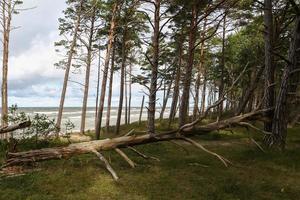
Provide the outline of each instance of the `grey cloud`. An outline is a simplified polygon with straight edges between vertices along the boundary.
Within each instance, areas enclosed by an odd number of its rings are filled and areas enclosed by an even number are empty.
[[[23,51],[29,48],[33,39],[38,36],[48,35],[52,31],[58,29],[58,18],[62,16],[62,11],[66,6],[64,0],[25,0],[21,8],[27,8],[36,7],[33,9],[23,11],[19,14],[14,16],[13,21],[13,26],[21,28],[14,30],[11,34],[11,55],[17,55]]]

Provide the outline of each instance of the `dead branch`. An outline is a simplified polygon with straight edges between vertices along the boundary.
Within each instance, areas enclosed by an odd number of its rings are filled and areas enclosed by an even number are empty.
[[[228,167],[228,164],[232,164],[231,162],[222,156],[205,148],[204,146],[193,140],[189,138],[183,137],[182,138],[182,139],[201,149],[209,154],[210,154],[216,157],[227,167]]]
[[[270,135],[271,133],[260,129],[249,123],[245,122],[239,122],[238,124],[245,127],[248,127],[264,134],[265,135]]]
[[[105,164],[106,168],[111,174],[114,180],[117,181],[119,178],[116,173],[107,160],[103,155],[96,150],[91,150],[91,152],[92,152]]]
[[[251,141],[264,153],[266,153],[262,146],[255,140],[252,138],[250,138],[250,142]]]
[[[0,134],[11,132],[19,129],[23,129],[28,127],[31,126],[31,122],[29,121],[26,121],[16,124],[4,127],[1,127],[0,130]]]
[[[134,152],[138,155],[145,159],[152,159],[157,161],[161,161],[157,158],[152,156],[148,156],[142,153],[136,149],[132,147],[129,146],[128,148]]]
[[[133,168],[135,168],[136,165],[124,152],[118,148],[115,149],[115,150],[128,164]]]

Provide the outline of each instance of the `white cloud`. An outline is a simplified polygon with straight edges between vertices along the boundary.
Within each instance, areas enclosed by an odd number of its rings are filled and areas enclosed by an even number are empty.
[[[64,71],[60,69],[56,69],[54,65],[60,58],[55,51],[54,42],[59,40],[58,31],[57,32],[58,23],[57,19],[63,15],[61,13],[64,8],[65,4],[63,0],[26,0],[24,7],[38,6],[33,10],[29,10],[14,17],[14,24],[22,27],[12,33],[9,63],[8,83],[9,87],[9,104],[18,104],[20,107],[25,106],[34,107],[51,106],[55,107],[59,105],[59,101],[63,79]],[[67,106],[81,106],[83,94],[82,86],[69,82],[65,104]],[[88,105],[95,106],[97,77],[97,60],[92,67],[91,72],[89,98]],[[132,87],[132,106],[140,106],[143,93],[141,93],[142,87],[135,83]],[[119,99],[119,86],[120,82],[119,73],[117,72],[114,79],[112,106],[117,106]],[[83,67],[82,74],[71,74],[70,79],[84,84],[83,80],[85,71]]]

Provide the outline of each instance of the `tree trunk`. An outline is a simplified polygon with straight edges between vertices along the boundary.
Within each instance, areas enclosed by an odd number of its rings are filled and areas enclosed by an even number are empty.
[[[251,87],[247,86],[249,89],[246,89],[245,94],[243,95],[238,107],[236,111],[236,115],[240,115],[245,110],[246,106],[250,99],[252,95],[253,97],[254,92],[258,85],[260,79],[262,75],[264,69],[262,66],[257,73],[253,81],[250,86]]]
[[[91,66],[92,60],[93,43],[93,39],[95,30],[94,31],[95,17],[95,12],[96,8],[94,6],[92,13],[93,11],[93,15],[91,19],[91,26],[89,32],[89,39],[87,49],[87,50],[86,71],[84,89],[84,93],[82,110],[81,121],[80,133],[83,134],[84,134],[85,130],[86,112],[87,108],[87,104],[89,91],[90,73]]]
[[[7,2],[3,2],[2,5],[2,17],[3,37],[2,41],[3,45],[2,72],[2,83],[1,94],[2,98],[1,117],[1,125],[3,126],[7,126],[8,124],[8,118],[7,120],[8,114],[8,95],[7,97],[8,90],[7,92],[8,84],[7,82],[8,78],[8,68],[9,50],[10,34],[11,28],[12,12],[12,3],[13,2],[9,1]]]
[[[175,83],[174,85],[172,101],[170,110],[169,121],[169,126],[170,126],[176,115],[177,107],[179,96],[179,91],[181,74],[182,60],[183,49],[182,49],[184,37],[183,34],[183,29],[182,29],[180,37],[180,40],[178,44],[178,52],[179,54],[177,58],[178,60],[178,65],[176,71]]]
[[[288,59],[290,63],[285,67],[284,72],[282,76],[282,80],[276,103],[273,120],[272,135],[267,136],[266,140],[268,145],[278,147],[283,150],[285,148],[285,144],[287,132],[288,118],[289,114],[292,110],[291,102],[288,100],[291,100],[291,96],[290,94],[296,92],[297,86],[296,87],[290,84],[290,80],[294,78],[291,77],[300,76],[296,73],[300,72],[293,73],[293,70],[300,69],[299,65],[300,57],[300,16],[298,15],[295,21],[295,26],[290,45],[289,52],[289,59]],[[290,105],[290,107],[287,106]],[[298,106],[300,105],[295,105]]]
[[[99,46],[99,51],[98,66],[97,71],[98,69],[97,73],[98,77],[97,75],[97,81],[96,96],[95,114],[95,125],[97,122],[98,110],[99,98],[100,86],[101,70],[101,50]],[[99,41],[99,45],[100,47],[100,43]]]
[[[128,124],[132,123],[131,122],[131,115],[130,117],[131,113],[131,107],[132,91],[132,65],[130,62],[129,69],[129,95],[128,110]]]
[[[125,80],[124,85],[125,83],[124,87],[125,85],[125,123],[127,126],[128,122],[128,88],[127,73],[127,69],[125,66]]]
[[[120,87],[119,102],[118,112],[116,124],[115,134],[119,134],[120,130],[121,119],[122,115],[123,106],[124,92],[125,83],[126,63],[127,58],[126,51],[127,29],[126,31],[127,28],[125,28],[123,33],[122,46],[122,56],[121,73]],[[125,118],[125,122],[126,124],[126,120]]]
[[[7,132],[12,132],[19,129],[23,129],[31,126],[31,122],[29,121],[23,121],[25,122],[20,122],[20,123],[8,126],[2,127],[0,129],[0,134],[9,133]]]
[[[118,5],[117,2],[116,2],[113,9],[111,23],[109,34],[107,49],[104,66],[103,76],[101,88],[101,92],[99,105],[98,112],[98,116],[96,125],[95,130],[96,139],[99,139],[100,137],[101,126],[102,122],[102,118],[104,106],[105,97],[106,89],[107,78],[109,65],[110,56],[112,49],[113,45],[115,28],[116,24],[116,13],[118,9]]]
[[[157,82],[158,75],[159,49],[160,28],[160,10],[161,0],[155,0],[154,2],[155,6],[154,19],[154,31],[152,39],[153,49],[153,54],[151,66],[152,66],[151,75],[150,88],[149,95],[148,116],[148,131],[152,136],[155,132],[155,120],[156,102]]]
[[[275,68],[273,60],[273,53],[272,55],[273,47],[273,23],[272,4],[272,0],[264,0],[264,14],[265,36],[265,87],[264,107],[266,108],[270,108],[274,107],[274,98],[275,94],[274,83],[274,78]],[[270,121],[264,123],[264,127],[265,131],[271,132],[272,130],[272,120],[268,120]],[[272,113],[275,111],[271,111],[267,113],[266,112],[266,117],[270,119],[272,119],[274,114]]]
[[[171,90],[172,86],[173,80],[170,80],[170,82],[168,86],[168,88],[166,92],[162,107],[160,115],[160,120],[161,120],[163,119],[165,110],[167,105]]]
[[[187,125],[186,127],[179,130],[158,134],[154,137],[150,134],[141,135],[125,136],[109,139],[100,140],[78,143],[72,144],[66,147],[61,147],[47,148],[22,152],[14,153],[7,153],[7,159],[2,168],[11,166],[20,165],[27,163],[38,162],[47,160],[67,158],[77,155],[89,153],[96,151],[102,151],[113,150],[117,148],[125,148],[133,146],[162,141],[166,141],[178,139],[182,139],[184,137],[189,137],[193,135],[197,135],[206,134],[212,131],[223,129],[230,127],[236,126],[240,123],[248,120],[259,119],[266,110],[262,110],[249,113],[240,116],[236,116],[219,122],[215,122],[197,127],[194,127],[194,124]],[[178,134],[179,131],[182,134]]]
[[[224,92],[224,80],[225,62],[225,48],[226,30],[226,13],[223,19],[223,23],[222,40],[222,49],[221,66],[221,75],[220,79],[219,94],[218,94],[220,99],[221,98]],[[218,111],[218,119],[221,118],[223,111],[223,104],[222,102],[219,106]]]
[[[63,85],[60,102],[57,119],[56,126],[58,128],[58,132],[60,130],[61,126],[62,117],[65,99],[69,77],[73,56],[75,51],[78,33],[79,28],[81,19],[81,11],[83,4],[83,0],[80,1],[80,6],[77,14],[77,18],[75,23],[74,34],[72,39],[72,43],[70,47],[70,51],[68,53],[68,58],[66,67],[65,72]]]
[[[201,41],[200,50],[200,61],[198,69],[198,73],[195,85],[195,100],[193,112],[193,120],[195,120],[197,118],[199,109],[199,92],[201,81],[201,75],[204,76],[203,71],[204,73],[204,57],[205,39],[206,27],[206,23],[207,21],[205,17],[204,22],[203,29],[201,35],[202,43]]]
[[[115,45],[114,45],[112,53],[111,61],[110,78],[109,83],[108,100],[107,105],[106,122],[106,132],[109,132],[110,121],[111,107],[112,94],[113,82],[114,69],[115,59]]]
[[[203,83],[202,96],[201,103],[202,101],[201,108],[201,113],[204,113],[205,109],[206,101],[206,93],[207,81],[206,74],[206,70],[204,67],[203,72],[203,76],[204,78]]]
[[[193,65],[194,61],[194,53],[196,37],[197,29],[197,18],[198,14],[197,5],[195,4],[192,9],[192,17],[190,26],[189,41],[188,58],[188,62],[186,66],[185,74],[184,78],[183,91],[181,99],[181,103],[179,115],[179,126],[182,126],[187,122],[188,112],[189,103],[190,89],[192,74]]]
[[[145,96],[143,96],[140,110],[139,121],[139,126],[141,123],[142,117],[144,105]]]

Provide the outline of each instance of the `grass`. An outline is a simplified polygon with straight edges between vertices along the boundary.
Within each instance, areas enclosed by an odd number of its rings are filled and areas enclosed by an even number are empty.
[[[124,151],[139,165],[133,170],[114,151],[102,153],[110,160],[112,165],[120,177],[120,181],[115,183],[100,161],[94,155],[83,155],[64,160],[47,161],[39,164],[40,171],[32,172],[22,176],[0,179],[0,200],[84,200],[117,199],[139,200],[144,199],[176,199],[180,200],[187,199],[218,199],[222,200],[247,199],[285,200],[299,199],[300,195],[300,127],[289,130],[288,149],[284,152],[271,152],[263,153],[246,140],[246,131],[242,129],[236,129],[234,134],[224,131],[194,138],[196,140],[203,141],[206,147],[230,159],[235,165],[226,169],[220,162],[210,155],[188,144],[183,144],[188,152],[170,142],[164,142],[139,146],[138,149],[146,154],[158,157],[162,161],[145,160],[126,149]],[[122,126],[122,131],[126,132],[132,129],[143,130],[143,125],[132,124],[127,126]],[[38,147],[64,145],[57,142],[43,143]],[[22,149],[31,149],[30,142],[20,147]],[[163,131],[164,124],[158,127]],[[255,133],[258,140],[259,134]],[[0,157],[4,155],[3,150]]]

